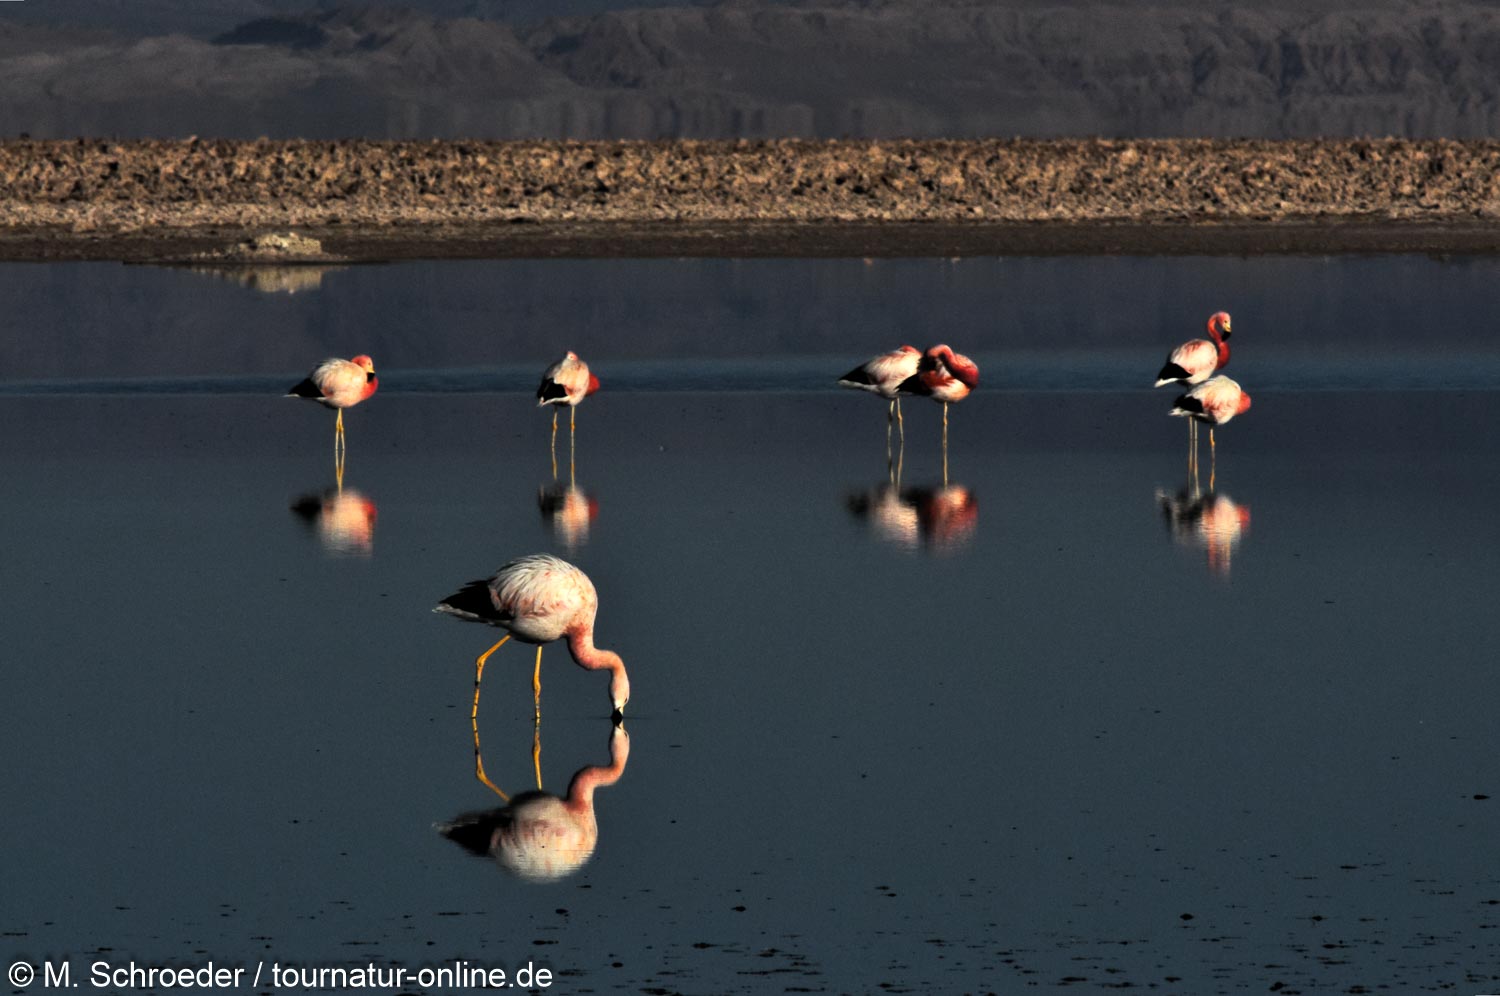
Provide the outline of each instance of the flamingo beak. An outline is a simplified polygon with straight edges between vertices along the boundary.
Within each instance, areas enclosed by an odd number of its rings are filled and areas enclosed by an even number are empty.
[[[611,721],[616,726],[622,725],[623,721],[623,707],[615,707],[611,713]]]

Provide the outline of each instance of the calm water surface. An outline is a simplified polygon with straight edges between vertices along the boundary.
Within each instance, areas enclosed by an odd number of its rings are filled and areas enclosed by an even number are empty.
[[[0,956],[70,965],[87,989],[89,963],[199,965],[260,966],[547,967],[554,992],[1019,992],[1068,987],[1186,992],[1494,992],[1500,983],[1500,765],[1495,750],[1500,461],[1490,425],[1500,377],[1495,260],[1405,258],[523,262],[416,264],[253,278],[98,265],[0,267],[0,473],[3,678]],[[485,853],[501,799],[475,779],[470,712],[474,658],[500,634],[430,612],[440,598],[520,552],[558,551],[590,572],[602,596],[597,638],[631,666],[627,735],[612,731],[604,677],[578,670],[559,646],[543,654],[542,724],[533,729],[529,648],[506,645],[489,661],[478,721],[486,773],[508,795],[548,791],[591,783],[598,844],[576,872],[534,883]],[[1167,351],[1222,306],[1235,314],[1233,374],[1256,399],[1189,479],[1185,429],[1148,385]],[[832,378],[878,350],[943,340],[981,361],[983,389],[952,412],[945,482],[938,405],[909,401],[899,471],[886,460],[884,402],[831,387]],[[374,354],[381,393],[346,415],[348,456],[341,488],[334,474],[330,412],[275,396],[324,355]],[[530,404],[537,373],[568,346],[592,361],[605,389],[580,408],[571,487],[565,425],[554,479],[546,416]]]

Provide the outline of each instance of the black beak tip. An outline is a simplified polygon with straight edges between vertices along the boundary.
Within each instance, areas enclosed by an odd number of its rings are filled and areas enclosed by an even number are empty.
[[[623,723],[623,711],[617,708],[612,710],[611,715],[611,720],[614,725],[618,726]]]

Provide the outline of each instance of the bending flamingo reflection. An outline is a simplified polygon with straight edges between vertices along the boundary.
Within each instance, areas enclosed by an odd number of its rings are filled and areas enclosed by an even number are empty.
[[[615,784],[623,774],[629,755],[629,737],[622,724],[616,724],[611,731],[609,766],[586,766],[574,774],[563,798],[541,790],[529,791],[509,797],[480,773],[483,781],[507,803],[501,808],[466,813],[434,826],[440,833],[476,856],[491,856],[503,870],[531,882],[555,881],[578,871],[592,856],[597,846],[598,828],[593,799],[595,789]],[[475,735],[476,762],[480,751],[477,731]]]

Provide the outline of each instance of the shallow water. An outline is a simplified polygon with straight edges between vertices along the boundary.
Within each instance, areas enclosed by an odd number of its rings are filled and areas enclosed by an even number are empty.
[[[1500,920],[1494,740],[1497,461],[1486,426],[1500,377],[1487,336],[1491,260],[1363,259],[503,263],[363,267],[326,275],[319,289],[269,295],[192,273],[97,266],[0,267],[9,300],[0,437],[6,556],[0,562],[5,698],[0,956],[70,965],[81,982],[91,962],[247,966],[546,966],[555,992],[970,991],[1122,987],[1203,992],[1495,991]],[[604,679],[544,653],[540,765],[545,790],[562,796],[576,771],[617,761],[618,780],[595,791],[598,848],[574,874],[532,884],[442,838],[433,826],[502,802],[475,778],[470,723],[473,659],[500,634],[429,611],[456,586],[534,549],[559,552],[589,571],[601,594],[598,639],[631,665],[628,759],[613,740]],[[983,390],[952,410],[945,489],[938,406],[908,401],[899,485],[886,458],[883,402],[827,386],[843,369],[900,340],[950,340],[985,366]],[[1235,312],[1233,373],[1256,398],[1189,485],[1184,426],[1163,416],[1170,392],[1144,388],[1168,348],[1223,305]],[[511,796],[534,788],[530,650],[507,644],[489,662],[479,714],[485,770]],[[272,397],[326,353],[375,355],[382,391],[346,416],[349,457],[338,489],[328,412]],[[580,408],[572,493],[564,427],[554,482],[546,418],[527,397],[538,370],[567,344],[594,362],[606,388]]]

